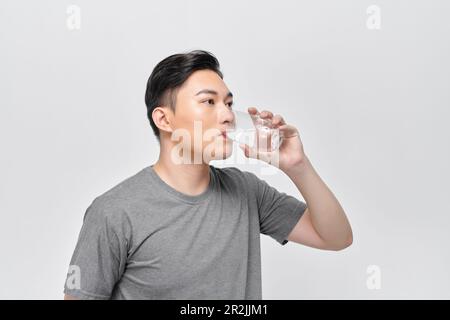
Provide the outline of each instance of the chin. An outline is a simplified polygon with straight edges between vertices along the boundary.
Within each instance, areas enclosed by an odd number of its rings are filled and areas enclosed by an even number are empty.
[[[228,158],[232,155],[233,150],[232,145],[232,143],[220,144],[220,143],[215,146],[215,148],[211,151],[213,152],[205,152],[205,158],[209,158],[210,162],[212,160],[224,160]]]
[[[232,154],[233,150],[233,144],[229,139],[227,142],[222,145],[219,149],[220,151],[219,150],[218,154],[221,155],[221,159],[225,159],[229,158]]]
[[[217,160],[224,160],[228,158],[232,155],[232,150],[230,149],[231,150],[226,149],[228,150],[223,150],[221,155],[220,159]]]

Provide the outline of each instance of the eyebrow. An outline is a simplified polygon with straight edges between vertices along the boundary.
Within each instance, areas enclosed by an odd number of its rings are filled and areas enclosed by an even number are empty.
[[[218,92],[214,90],[208,89],[203,89],[196,93],[196,96],[202,94],[209,94],[218,95]],[[230,92],[228,92],[226,96],[227,98],[229,97],[233,97],[233,94]]]

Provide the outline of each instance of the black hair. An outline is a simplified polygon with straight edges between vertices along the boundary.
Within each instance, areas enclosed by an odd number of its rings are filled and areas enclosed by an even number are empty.
[[[153,70],[148,80],[145,96],[145,101],[147,109],[147,117],[158,141],[160,140],[160,133],[152,118],[152,113],[155,108],[162,105],[169,105],[171,109],[175,112],[176,100],[177,91],[194,71],[208,69],[214,71],[223,79],[223,75],[220,69],[220,65],[216,57],[209,52],[202,50],[195,50],[185,53],[181,53],[172,55],[164,59],[157,64]]]

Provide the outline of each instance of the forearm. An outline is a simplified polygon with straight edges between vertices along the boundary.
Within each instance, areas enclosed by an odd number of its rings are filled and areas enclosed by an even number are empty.
[[[311,221],[316,231],[325,242],[335,245],[347,245],[352,242],[352,230],[345,213],[339,202],[331,191],[316,172],[308,158],[305,156],[302,162],[290,167],[284,171],[294,183],[305,200],[311,217]]]

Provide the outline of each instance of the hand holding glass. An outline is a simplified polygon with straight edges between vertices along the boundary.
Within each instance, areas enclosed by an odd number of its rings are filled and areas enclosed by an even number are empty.
[[[234,118],[231,128],[227,129],[226,133],[229,138],[235,142],[241,144],[246,144],[250,147],[260,152],[271,152],[277,150],[280,146],[282,142],[282,135],[279,130],[280,129],[274,127],[270,119],[262,119],[259,114],[250,114],[250,113],[237,110],[233,110]]]

